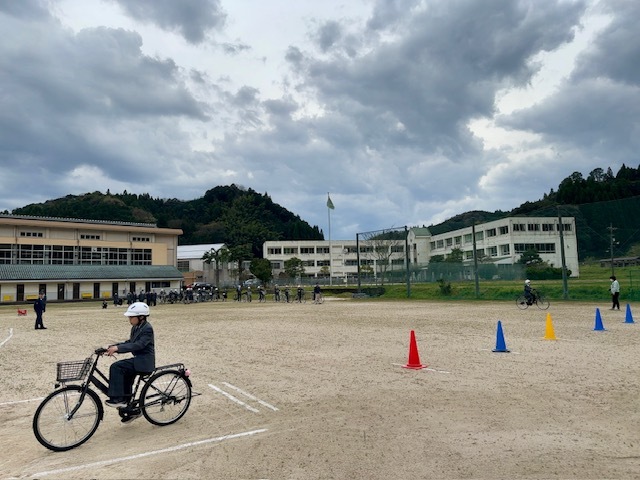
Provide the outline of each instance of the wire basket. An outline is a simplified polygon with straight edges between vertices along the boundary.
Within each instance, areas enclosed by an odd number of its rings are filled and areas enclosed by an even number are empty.
[[[84,379],[90,370],[92,362],[92,358],[87,358],[83,360],[77,361],[61,362],[57,363],[57,381],[61,382],[70,381],[76,381]]]

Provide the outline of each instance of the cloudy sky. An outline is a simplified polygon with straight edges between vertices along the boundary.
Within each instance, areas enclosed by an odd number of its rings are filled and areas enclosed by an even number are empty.
[[[431,225],[469,210],[509,210],[528,200],[536,201],[576,170],[586,176],[595,168],[640,165],[640,2],[636,0],[197,0],[0,0],[0,212],[72,194],[100,191],[146,193],[158,198],[196,199],[217,185],[235,184],[269,194],[274,201],[327,232],[327,191],[336,207],[331,214],[331,238],[350,239],[360,232],[407,225]]]

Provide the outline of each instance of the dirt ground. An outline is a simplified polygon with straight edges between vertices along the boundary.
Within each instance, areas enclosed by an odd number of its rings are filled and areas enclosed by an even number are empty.
[[[479,303],[394,302],[328,299],[323,305],[226,302],[152,307],[151,321],[156,333],[157,365],[182,361],[191,369],[196,396],[186,416],[172,426],[156,427],[141,418],[124,426],[113,409],[105,408],[105,417],[95,435],[85,444],[68,452],[54,453],[39,445],[32,432],[32,417],[39,403],[54,387],[56,362],[86,358],[93,348],[128,338],[129,326],[122,307],[102,309],[99,304],[49,305],[45,317],[46,330],[35,332],[32,308],[27,317],[17,316],[17,307],[0,307],[0,478],[119,479],[621,479],[640,478],[640,317],[633,323],[625,322],[625,311],[608,311],[608,304],[552,303],[550,310],[518,310],[513,302]],[[411,330],[415,331],[422,370],[408,369]],[[501,337],[511,353],[492,352]],[[604,331],[595,330],[596,307],[601,313]],[[549,322],[557,340],[544,339]],[[497,322],[502,324],[503,336],[498,335]]]

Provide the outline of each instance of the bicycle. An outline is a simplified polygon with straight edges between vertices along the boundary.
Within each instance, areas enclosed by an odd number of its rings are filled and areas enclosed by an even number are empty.
[[[98,369],[98,361],[107,349],[99,348],[89,357],[80,361],[61,362],[57,364],[56,389],[44,399],[35,412],[32,426],[36,439],[45,447],[55,452],[67,451],[81,445],[90,439],[95,432],[104,416],[104,408],[98,394],[89,386],[92,384],[107,396],[109,379]],[[135,380],[131,397],[127,405],[117,409],[122,422],[127,423],[142,415],[151,423],[158,426],[170,425],[179,420],[188,410],[192,397],[192,384],[189,378],[190,372],[182,362],[158,367],[151,372],[138,374]],[[81,381],[80,385],[66,383]]]
[[[314,304],[322,304],[324,301],[324,297],[322,293],[316,293],[314,296]]]
[[[536,305],[539,309],[544,310],[548,309],[550,305],[549,301],[541,294],[536,291],[532,291],[533,296],[531,301],[527,301],[527,300],[524,294],[521,294],[516,297],[516,304],[519,309],[523,310],[527,309],[531,305]]]

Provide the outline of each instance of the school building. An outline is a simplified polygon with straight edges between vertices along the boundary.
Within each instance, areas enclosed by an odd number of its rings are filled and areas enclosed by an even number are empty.
[[[39,291],[44,291],[48,301],[68,301],[88,299],[110,299],[117,295],[122,297],[129,292],[146,292],[180,288],[184,277],[177,267],[177,254],[178,238],[182,233],[181,229],[160,228],[153,224],[28,216],[0,214],[0,303],[30,302],[36,299]]]
[[[560,220],[553,217],[508,217],[502,219],[435,235],[426,228],[409,228],[407,242],[398,240],[374,240],[290,241],[268,241],[263,244],[263,256],[271,262],[274,278],[284,271],[284,263],[294,257],[301,260],[305,270],[305,277],[322,278],[331,273],[332,278],[351,283],[358,273],[358,263],[374,276],[406,269],[407,256],[410,268],[415,269],[428,266],[432,257],[437,255],[446,258],[455,249],[461,249],[464,264],[472,267],[474,260],[474,245],[476,258],[499,265],[512,265],[517,263],[522,253],[534,249],[544,261],[557,268],[562,266],[562,243],[564,247],[565,264],[573,277],[579,276],[579,268],[575,217],[564,217]]]

